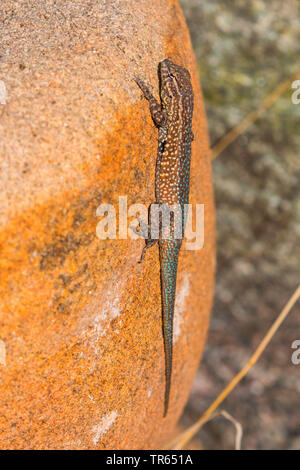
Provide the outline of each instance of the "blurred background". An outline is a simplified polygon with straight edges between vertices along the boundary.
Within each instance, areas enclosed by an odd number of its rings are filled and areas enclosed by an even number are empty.
[[[292,104],[291,97],[294,90],[290,87],[269,109],[213,161],[213,171],[217,220],[217,265],[215,298],[207,344],[191,395],[181,421],[182,428],[186,428],[194,423],[246,362],[299,283],[300,237],[300,163],[299,159],[300,137],[300,105]],[[300,65],[300,0],[236,0],[229,2],[213,0],[180,0],[190,32],[198,64],[207,113],[211,143],[213,145],[252,111],[283,81],[287,79]],[[300,365],[293,365],[291,361],[293,340],[300,339],[300,306],[298,302],[277,333],[259,361],[221,406],[241,424],[243,429],[242,449],[300,449]],[[235,429],[233,425],[222,417],[217,417],[198,431],[196,444],[207,449],[234,449]]]

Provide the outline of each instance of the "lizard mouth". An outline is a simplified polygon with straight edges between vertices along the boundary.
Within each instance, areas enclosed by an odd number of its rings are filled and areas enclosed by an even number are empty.
[[[171,67],[173,65],[174,65],[170,58],[166,58],[159,62],[159,69],[161,73],[170,73]]]
[[[174,65],[170,58],[166,58],[159,62],[159,69],[161,73],[170,73],[171,66]]]

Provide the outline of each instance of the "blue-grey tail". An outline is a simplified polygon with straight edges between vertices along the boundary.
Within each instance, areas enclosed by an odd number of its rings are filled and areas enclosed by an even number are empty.
[[[162,318],[165,358],[165,375],[166,379],[164,409],[164,416],[166,416],[168,411],[171,384],[172,368],[173,342],[173,325],[177,272],[178,256],[181,244],[181,242],[172,240],[160,240],[161,281],[162,303]]]

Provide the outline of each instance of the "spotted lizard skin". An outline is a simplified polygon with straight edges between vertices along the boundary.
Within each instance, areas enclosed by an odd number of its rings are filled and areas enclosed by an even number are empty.
[[[182,242],[182,238],[176,238],[174,232],[175,223],[181,223],[183,234],[185,224],[184,207],[189,201],[190,166],[191,158],[191,143],[193,139],[192,125],[193,107],[193,92],[190,75],[187,69],[174,63],[169,59],[165,59],[159,63],[158,71],[160,90],[160,103],[156,100],[145,83],[136,76],[135,80],[149,103],[152,118],[159,131],[158,142],[158,149],[155,176],[155,188],[156,204],[170,206],[175,203],[180,205],[182,212],[178,221],[176,211],[171,219],[170,228],[170,235],[168,239],[164,239],[160,229],[159,240],[147,238],[142,254],[141,261],[143,261],[147,249],[159,241],[159,248],[161,275],[162,318],[165,356],[165,368],[166,378],[164,412],[164,416],[167,416],[170,396],[172,368],[173,333],[173,325],[177,275],[178,257]],[[151,216],[148,221],[151,223]]]

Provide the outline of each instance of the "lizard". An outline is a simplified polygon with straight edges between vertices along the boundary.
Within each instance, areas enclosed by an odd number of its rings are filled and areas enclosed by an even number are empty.
[[[158,130],[158,146],[155,175],[155,192],[156,202],[150,205],[147,232],[151,224],[151,211],[153,204],[171,206],[176,203],[181,208],[180,221],[178,221],[178,212],[173,212],[173,218],[170,217],[170,228],[169,237],[164,239],[162,235],[161,220],[160,222],[159,237],[152,239],[148,231],[148,236],[144,236],[145,242],[140,261],[144,261],[146,250],[159,241],[159,249],[162,305],[162,323],[165,357],[165,384],[164,417],[166,417],[169,405],[171,384],[173,347],[173,325],[175,301],[178,258],[184,233],[185,221],[184,205],[189,203],[190,164],[191,158],[191,143],[194,138],[192,130],[193,103],[194,98],[190,74],[186,68],[173,63],[171,59],[167,58],[159,62],[158,68],[160,103],[155,98],[146,84],[138,76],[133,77],[149,104],[152,119]],[[182,238],[176,238],[174,227],[177,222],[182,224]],[[140,221],[140,230],[144,230]]]

